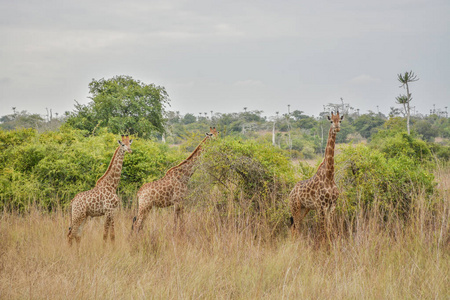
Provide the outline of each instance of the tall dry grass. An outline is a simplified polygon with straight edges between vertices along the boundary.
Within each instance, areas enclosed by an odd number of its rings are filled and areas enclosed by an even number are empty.
[[[145,224],[144,232],[138,241],[128,240],[133,214],[133,210],[122,210],[116,215],[116,245],[104,244],[102,238],[103,218],[91,219],[85,226],[80,247],[69,248],[66,241],[68,217],[62,210],[47,214],[35,208],[25,215],[3,212],[0,217],[0,299],[113,299],[183,299],[187,298],[220,299],[409,299],[450,299],[450,248],[449,244],[450,190],[450,169],[437,171],[439,193],[435,196],[433,205],[420,196],[415,199],[410,219],[406,223],[398,221],[381,222],[376,211],[361,213],[352,225],[339,227],[337,236],[330,246],[318,246],[314,242],[313,218],[309,218],[302,237],[294,241],[289,237],[288,228],[274,235],[265,221],[247,217],[235,217],[235,214],[223,215],[212,207],[190,208],[185,211],[183,229],[174,233],[172,208],[152,211]]]

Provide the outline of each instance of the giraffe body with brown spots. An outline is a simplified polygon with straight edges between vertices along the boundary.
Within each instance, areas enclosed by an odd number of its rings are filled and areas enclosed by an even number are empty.
[[[176,227],[179,220],[184,199],[187,193],[189,180],[195,170],[194,166],[197,159],[200,155],[202,150],[202,145],[208,140],[216,137],[218,133],[215,128],[210,128],[210,131],[186,160],[168,170],[163,178],[155,181],[144,184],[139,190],[137,194],[138,204],[138,214],[133,220],[132,232],[137,233],[143,228],[143,223],[153,207],[165,207],[174,206],[175,214],[174,216],[175,226]]]
[[[119,145],[114,154],[107,170],[101,178],[97,181],[96,185],[93,189],[79,193],[72,199],[70,207],[70,225],[68,235],[67,235],[70,246],[74,237],[78,245],[80,241],[82,229],[88,217],[106,216],[103,238],[106,242],[109,232],[111,241],[115,240],[114,225],[114,214],[119,206],[120,202],[116,192],[120,179],[124,156],[126,152],[132,153],[130,146],[133,141],[127,136],[122,136],[122,141],[118,141]]]
[[[339,117],[339,111],[335,114],[331,113],[331,118],[327,116],[331,123],[324,159],[320,165],[316,173],[309,179],[298,182],[289,195],[289,204],[292,217],[292,235],[301,234],[301,225],[304,218],[310,210],[317,210],[320,222],[320,232],[322,236],[326,233],[329,233],[331,228],[331,217],[334,211],[337,200],[339,196],[339,190],[336,185],[334,179],[334,151],[335,147],[336,133],[340,131],[340,126],[343,116]]]

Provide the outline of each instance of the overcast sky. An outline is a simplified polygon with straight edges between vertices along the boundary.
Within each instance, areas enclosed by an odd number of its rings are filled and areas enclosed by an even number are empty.
[[[277,111],[286,112],[289,103],[292,110],[301,110],[310,115],[317,115],[328,102],[339,103],[341,98],[363,112],[369,110],[389,113],[389,106],[395,106],[395,97],[404,92],[397,81],[397,73],[413,70],[421,80],[410,85],[416,110],[427,114],[434,104],[442,109],[450,103],[450,0],[410,0],[272,1],[187,1],[81,0],[75,1],[49,0],[0,0],[0,116],[12,113],[12,107],[34,113],[45,114],[46,107],[60,114],[74,109],[75,100],[83,104],[89,102],[88,85],[92,79],[109,78],[119,75],[128,75],[147,84],[152,83],[165,87],[171,99],[169,110],[179,111],[183,114],[205,112],[237,112],[246,107],[250,110],[263,110],[265,115],[272,116]]]

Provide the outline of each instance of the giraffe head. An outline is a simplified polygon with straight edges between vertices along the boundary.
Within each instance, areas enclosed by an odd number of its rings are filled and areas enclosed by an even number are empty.
[[[338,110],[336,114],[331,113],[331,117],[329,116],[328,115],[328,120],[330,120],[332,127],[335,132],[339,132],[340,130],[340,124],[342,121],[345,115],[339,116],[339,112]]]
[[[122,141],[118,140],[118,142],[122,149],[127,152],[132,153],[131,146],[133,140],[130,140],[128,135],[122,135]]]
[[[206,136],[209,138],[216,138],[218,136],[218,132],[215,127],[210,127],[210,132],[205,134],[207,135]]]

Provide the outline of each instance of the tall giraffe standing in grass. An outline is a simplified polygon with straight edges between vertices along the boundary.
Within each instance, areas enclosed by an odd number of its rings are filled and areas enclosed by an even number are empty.
[[[169,169],[166,173],[164,177],[158,180],[144,184],[139,190],[137,194],[138,204],[138,215],[134,217],[133,221],[132,232],[137,233],[142,229],[143,223],[152,207],[163,207],[174,206],[175,213],[174,218],[176,228],[179,220],[184,198],[186,195],[188,186],[188,182],[194,171],[194,165],[202,150],[202,145],[209,139],[217,137],[218,134],[215,128],[210,127],[210,131],[190,155],[189,157],[177,165]]]
[[[79,193],[72,199],[70,207],[70,225],[68,234],[67,234],[69,245],[72,245],[72,240],[74,236],[78,245],[80,241],[82,228],[85,223],[88,216],[94,217],[106,215],[103,238],[106,243],[108,235],[108,231],[110,231],[110,238],[113,243],[115,238],[114,227],[114,212],[119,206],[119,199],[116,192],[120,179],[124,156],[126,152],[132,153],[130,146],[132,142],[127,135],[122,135],[122,141],[118,141],[119,145],[114,154],[107,170],[101,178],[97,181],[96,185],[93,189]]]
[[[298,182],[289,195],[289,204],[292,216],[291,218],[293,235],[300,234],[300,229],[302,221],[309,211],[315,209],[318,213],[320,221],[321,236],[330,233],[331,225],[331,216],[334,211],[336,202],[339,196],[339,191],[334,180],[334,151],[335,147],[336,133],[340,131],[340,124],[344,116],[339,117],[339,110],[336,114],[331,113],[331,118],[328,116],[331,126],[328,137],[324,160],[320,165],[315,175],[309,179]]]

